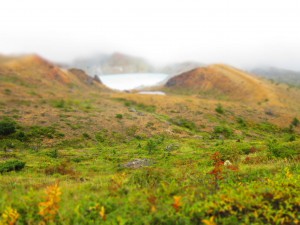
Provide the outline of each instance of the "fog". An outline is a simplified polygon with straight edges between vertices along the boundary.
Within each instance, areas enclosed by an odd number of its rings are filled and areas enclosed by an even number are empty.
[[[208,1],[194,0],[165,0],[139,1],[135,0],[119,1],[115,0],[103,1],[64,1],[54,0],[50,1],[30,0],[25,1],[11,0],[2,2],[0,8],[0,54],[37,53],[53,61],[69,62],[76,58],[88,56],[100,53],[121,52],[146,58],[152,63],[161,64],[191,60],[206,63],[225,63],[244,68],[260,65],[270,65],[289,69],[300,70],[300,15],[299,11],[300,5],[299,0],[281,0],[265,1],[253,0],[249,1],[233,0],[212,0]]]

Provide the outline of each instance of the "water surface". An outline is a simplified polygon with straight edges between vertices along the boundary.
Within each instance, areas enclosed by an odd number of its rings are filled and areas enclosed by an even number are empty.
[[[142,94],[155,95],[166,95],[165,92],[159,91],[140,91],[142,92],[138,92],[138,94]]]
[[[123,74],[105,75],[101,75],[99,76],[101,80],[107,87],[118,90],[130,90],[138,88],[157,85],[159,83],[163,81],[167,78],[168,74],[156,73],[135,73],[131,74]]]

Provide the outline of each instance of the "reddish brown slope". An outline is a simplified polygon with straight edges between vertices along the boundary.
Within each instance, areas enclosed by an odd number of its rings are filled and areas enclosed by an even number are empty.
[[[250,75],[245,72],[229,66],[223,65],[210,65],[212,66],[198,68],[181,74],[177,76],[172,78],[166,83],[165,87],[172,90],[178,90],[185,91],[189,93],[202,94],[208,94],[213,97],[226,97],[235,100],[241,100],[257,102],[266,100],[270,101],[276,101],[276,96],[275,94],[268,84]]]

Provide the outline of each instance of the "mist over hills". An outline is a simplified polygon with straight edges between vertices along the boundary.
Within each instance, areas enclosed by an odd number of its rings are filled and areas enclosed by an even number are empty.
[[[74,62],[70,63],[71,66],[82,69],[92,76],[95,75],[124,74],[122,73],[156,73],[154,72],[169,74],[167,75],[173,76],[196,68],[205,65],[202,63],[193,61],[189,61],[167,64],[162,66],[154,65],[144,58],[121,53],[114,53],[110,54],[97,54],[99,55],[89,57],[76,59]]]
[[[276,82],[281,82],[289,84],[295,86],[300,86],[300,71],[295,71],[281,68],[273,67],[258,67],[250,70],[250,72],[254,74],[265,78],[270,79]]]
[[[93,56],[85,58],[80,58],[71,63],[70,62],[70,66],[81,69],[91,76],[97,75],[101,75],[133,73],[164,73],[169,75],[169,78],[197,68],[206,66],[207,64],[203,63],[200,61],[187,61],[170,63],[165,65],[155,65],[143,58],[122,53],[113,53],[111,54],[100,54]],[[240,68],[244,69],[254,76],[258,76],[276,81],[298,86],[300,85],[300,72],[287,69],[280,68],[274,67],[262,67],[254,66],[251,68]]]
[[[154,72],[153,66],[148,63],[145,59],[120,53],[114,53],[112,54],[100,54],[96,56],[88,58],[80,59],[75,60],[72,64],[72,66],[85,70],[88,74],[93,75],[107,75],[111,74],[130,73]]]

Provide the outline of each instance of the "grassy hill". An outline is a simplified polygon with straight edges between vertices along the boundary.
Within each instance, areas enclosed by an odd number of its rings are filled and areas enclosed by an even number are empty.
[[[171,79],[165,90],[170,92],[165,96],[142,95],[131,93],[113,92],[98,81],[91,78],[78,69],[65,70],[38,56],[32,55],[19,57],[0,56],[0,224],[163,224],[299,224],[300,138],[300,115],[299,90],[248,76],[245,72],[223,65],[215,65],[194,70]]]
[[[181,90],[182,92],[193,93],[210,96],[214,98],[225,98],[233,100],[244,100],[252,102],[256,102],[263,101],[267,99],[276,101],[276,97],[274,91],[270,90],[270,87],[264,82],[250,75],[245,72],[229,66],[223,65],[212,65],[210,66],[197,68],[193,70],[186,72],[172,78],[166,83],[165,87],[169,88],[170,90],[174,89],[176,91]]]

